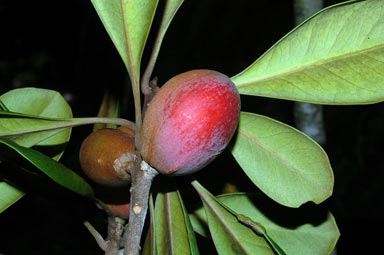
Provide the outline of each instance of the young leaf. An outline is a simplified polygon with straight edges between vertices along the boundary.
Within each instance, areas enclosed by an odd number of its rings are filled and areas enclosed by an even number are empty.
[[[210,232],[219,255],[249,255],[253,254],[264,255],[273,255],[274,252],[263,237],[258,235],[250,228],[239,222],[236,215],[235,215],[229,210],[221,205],[214,196],[210,193],[195,180],[192,184],[195,189],[198,193],[203,203],[205,211]]]
[[[301,24],[275,44],[263,55],[245,70],[232,78],[241,94],[269,97],[321,104],[333,104],[337,105],[356,104],[366,104],[384,101],[384,0],[368,0],[366,1],[350,1],[329,7],[319,12]]]
[[[119,100],[113,95],[107,91],[104,95],[101,106],[100,105],[99,111],[97,117],[106,117],[115,118],[119,117]],[[98,123],[94,125],[93,131],[94,131],[105,128],[116,128],[116,125],[110,124],[100,123]]]
[[[57,92],[52,90],[36,88],[21,88],[12,90],[0,96],[0,99],[6,108],[6,111],[16,112],[43,117],[58,118],[72,118],[72,112],[70,107],[64,98]],[[65,144],[69,140],[71,132],[71,128],[51,131],[41,132],[38,134],[28,135],[26,136],[22,135],[11,138],[17,143],[23,146],[30,147],[35,145],[44,146],[55,146]],[[17,126],[19,121],[15,119],[14,120],[0,119],[0,130],[6,127],[11,130]],[[64,148],[63,146],[54,158],[59,159],[63,152]],[[19,123],[21,125],[24,123]]]
[[[184,206],[179,192],[177,190],[158,194],[156,199],[155,210],[155,219],[156,247],[159,254],[199,254],[194,234],[191,223],[190,223],[188,214]]]
[[[319,145],[306,135],[299,131],[289,126],[267,117],[251,113],[241,112],[238,130],[231,152],[249,178],[267,195],[279,203],[291,207],[297,207],[309,201],[320,203],[326,199],[332,194],[334,181],[333,173],[327,155]]]
[[[91,186],[81,177],[74,172],[55,160],[38,151],[28,148],[21,146],[10,140],[4,138],[0,138],[0,143],[5,145],[17,153],[28,161],[38,169],[44,173],[53,180],[60,185],[72,191],[81,195],[89,197],[93,197],[93,190]]]
[[[19,189],[5,182],[0,181],[0,214],[10,206],[16,202],[25,195],[25,193]]]

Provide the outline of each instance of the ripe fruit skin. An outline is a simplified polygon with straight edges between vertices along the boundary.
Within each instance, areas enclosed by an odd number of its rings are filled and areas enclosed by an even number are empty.
[[[236,87],[227,76],[218,72],[209,70],[194,70],[177,75],[164,84],[149,104],[143,121],[142,140],[142,149],[141,153],[144,160],[163,174],[183,175],[195,172],[208,164],[225,148],[232,136],[237,126],[240,112],[240,97]]]
[[[130,178],[129,169],[133,164],[135,152],[134,137],[117,129],[101,129],[90,134],[83,142],[81,147],[79,156],[81,165],[84,172],[87,176],[98,184],[115,187],[125,185],[130,183]],[[126,156],[125,167],[125,171],[121,165],[116,164],[122,161],[116,161],[124,154]]]

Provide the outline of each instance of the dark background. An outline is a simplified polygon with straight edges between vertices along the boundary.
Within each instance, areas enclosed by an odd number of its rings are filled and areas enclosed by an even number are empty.
[[[123,64],[89,1],[83,0],[53,1],[4,1],[0,2],[0,94],[15,88],[32,86],[57,90],[68,99],[75,117],[95,116],[106,88],[115,93],[123,96],[122,116],[133,120],[132,98],[128,88],[128,80]],[[167,32],[154,73],[161,84],[178,73],[197,68],[209,68],[233,76],[248,66],[275,42],[294,27],[293,2],[285,0],[225,0],[196,1],[186,0]],[[365,254],[381,240],[379,231],[383,225],[383,193],[382,145],[384,140],[383,103],[366,106],[324,106],[324,115],[328,142],[324,147],[328,154],[335,174],[335,187],[333,196],[324,204],[335,216],[341,235],[337,248],[339,254]],[[81,222],[88,218],[100,231],[105,231],[104,214],[89,201],[56,187],[49,189],[34,180],[28,183],[30,193],[0,215],[0,254],[103,254]],[[293,103],[288,101],[242,96],[242,110],[263,114],[293,125]],[[221,168],[220,177],[224,183],[233,181],[242,192],[257,189],[240,174],[232,169],[221,169],[231,164],[238,167],[227,151],[213,163],[209,168]],[[90,131],[90,127],[74,128],[72,139],[62,161],[71,168],[79,170],[77,155],[81,141]],[[222,188],[213,169],[198,175],[200,181],[218,194]],[[149,47],[144,54],[143,68],[148,58]],[[158,24],[159,15],[156,15],[154,26]],[[200,249],[201,254],[214,254]],[[149,42],[153,40],[154,34],[150,33]],[[327,5],[338,1],[325,1]],[[213,172],[215,184],[211,185]]]

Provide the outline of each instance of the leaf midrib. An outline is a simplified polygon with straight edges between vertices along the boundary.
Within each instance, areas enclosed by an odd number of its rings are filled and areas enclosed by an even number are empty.
[[[356,51],[352,53],[344,54],[329,58],[320,60],[304,65],[297,67],[289,68],[283,71],[259,77],[252,79],[247,82],[241,82],[236,84],[236,75],[233,79],[236,85],[239,89],[248,87],[249,86],[253,86],[257,83],[265,82],[271,80],[290,75],[294,73],[298,73],[313,67],[321,67],[329,63],[351,58],[356,56],[363,55],[368,52],[379,50],[384,50],[384,44],[379,44],[379,45],[365,49]],[[260,63],[258,62],[254,64],[256,66]],[[240,73],[238,76],[239,77],[243,76]],[[379,61],[378,59],[375,60]]]
[[[172,213],[171,207],[172,209],[171,200],[168,194],[165,194],[164,200],[165,198],[166,212],[166,216],[168,231],[168,235],[170,246],[170,251],[172,255],[175,255],[175,248],[173,235],[172,224],[173,220]]]
[[[249,140],[250,140],[256,145],[265,151],[273,157],[277,159],[281,162],[289,168],[287,169],[293,169],[293,171],[292,172],[300,174],[303,178],[320,187],[321,189],[321,185],[317,185],[319,184],[315,181],[315,178],[310,178],[310,175],[306,174],[304,171],[300,171],[300,169],[295,166],[285,159],[280,156],[277,152],[271,150],[263,144],[259,143],[253,136],[249,135],[240,128],[239,129],[239,133]]]
[[[248,254],[248,252],[247,250],[239,239],[233,232],[228,224],[226,224],[226,221],[222,219],[221,214],[217,212],[214,207],[210,205],[205,198],[204,199],[205,201],[205,203],[210,209],[211,210],[218,216],[217,219],[221,222],[223,227],[226,229],[227,233],[231,235],[234,240],[236,240],[236,242],[241,249],[247,254]],[[225,210],[226,210],[224,207],[222,208]],[[228,213],[230,213],[229,211]],[[233,217],[235,217],[234,215]],[[204,194],[203,196],[204,197]]]

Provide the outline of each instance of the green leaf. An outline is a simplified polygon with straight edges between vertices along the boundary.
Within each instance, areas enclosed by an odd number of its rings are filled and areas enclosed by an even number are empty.
[[[87,197],[93,197],[93,190],[91,186],[81,177],[71,170],[65,167],[65,166],[40,152],[32,149],[21,146],[10,140],[4,138],[0,138],[0,143],[6,145],[11,149],[16,152],[34,166],[60,185],[74,192]]]
[[[30,115],[19,113],[0,111],[0,137],[9,137],[14,138],[11,140],[17,139],[22,135],[34,135],[34,133],[39,133],[43,131],[53,131],[58,132],[58,129],[62,129],[84,125],[98,123],[106,123],[125,126],[130,127],[134,129],[134,124],[128,120],[117,118],[92,117],[88,118],[72,118],[66,119],[50,118]]]
[[[321,203],[331,195],[333,190],[334,178],[332,170],[327,156],[323,149],[314,141],[303,133],[287,125],[267,117],[251,113],[241,112],[240,117],[239,125],[233,146],[231,149],[233,155],[244,171],[252,181],[258,187],[267,195],[279,203],[291,207],[297,207],[309,201],[317,203]]]
[[[129,62],[129,56],[128,51],[124,24],[123,17],[123,13],[120,0],[91,0],[92,3],[97,13],[107,32],[120,55],[125,65],[128,70]]]
[[[139,0],[91,0],[103,24],[124,62],[131,77],[133,83],[137,82],[140,75],[140,63],[145,44],[149,33],[158,2],[158,0],[149,0],[145,1]]]
[[[19,189],[5,182],[0,182],[0,214],[4,211],[10,206],[16,202],[25,195],[25,193]]]
[[[217,200],[235,213],[238,217],[256,224],[268,240],[275,249],[282,249],[277,254],[292,254],[303,255],[312,254],[317,255],[330,254],[334,247],[340,235],[334,218],[331,213],[327,212],[318,206],[308,207],[296,209],[284,207],[273,202],[261,194],[256,194],[235,193],[217,196]],[[202,225],[208,225],[203,206],[191,213],[198,216]]]
[[[46,89],[32,88],[22,88],[18,89],[12,90],[0,96],[1,108],[5,112],[14,111],[22,112],[26,114],[35,114],[38,116],[47,117],[68,118],[72,118],[72,112],[70,107],[62,96],[58,92]],[[58,160],[61,156],[64,150],[64,144],[70,139],[71,129],[57,129],[59,130],[54,130],[31,134],[22,135],[10,137],[14,142],[24,146],[29,147],[38,145],[40,148],[50,146],[50,154],[54,159]],[[25,193],[7,183],[2,183],[1,186],[0,192],[3,196],[0,203],[0,210],[4,210],[14,203],[18,201]],[[7,130],[11,131],[15,124],[14,120],[6,119],[0,119],[0,130],[4,129],[5,126]]]
[[[206,217],[205,213],[204,208],[200,207],[201,210],[196,210],[191,213],[189,215],[192,226],[195,232],[206,238],[212,239],[211,238],[208,226],[206,223]]]
[[[155,219],[154,214],[155,216],[153,201],[152,193],[149,199],[149,211],[150,223],[146,238],[144,243],[143,250],[143,255],[157,255],[156,241],[155,228]]]
[[[141,59],[144,49],[146,42],[157,7],[158,0],[149,0],[145,1],[139,0],[122,0],[123,18],[126,30],[126,34],[128,49],[129,56],[131,67],[128,69],[131,77],[137,77],[137,80],[140,76],[140,65]]]
[[[190,222],[188,214],[184,206],[179,192],[176,190],[174,191],[169,191],[164,193],[160,193],[157,195],[155,207],[155,219],[156,247],[159,254],[199,254],[192,226]]]
[[[159,38],[160,44],[163,39],[166,32],[170,24],[181,5],[183,4],[184,0],[167,0],[166,3],[165,7],[161,24],[159,28]]]
[[[354,104],[366,104],[384,101],[384,0],[368,0],[366,1],[351,1],[329,7],[316,14],[297,27],[279,41],[249,67],[232,79],[241,94],[260,96],[323,104],[337,104],[341,105]]]
[[[330,254],[336,243],[340,234],[333,216],[329,212],[325,212],[323,208],[311,207],[295,209],[283,207],[271,202],[261,195],[243,194],[230,194],[217,197],[221,202],[239,215],[247,215],[248,220],[259,223],[262,227],[262,231],[267,233],[267,238],[271,239],[270,241],[275,242],[287,254],[305,255],[310,254],[317,255]]]
[[[286,255],[286,254],[276,243],[268,234],[266,230],[262,224],[255,222],[247,216],[240,214],[238,216],[237,214],[238,221],[249,227],[256,233],[265,237],[266,239],[273,248],[275,252],[279,255]]]
[[[4,103],[0,100],[0,110],[5,111],[9,111],[9,110]]]
[[[66,101],[58,92],[51,90],[35,88],[21,88],[19,89],[12,90],[0,96],[0,99],[6,108],[6,111],[16,112],[43,117],[58,118],[72,118],[72,112],[70,107]],[[71,134],[71,129],[68,128],[63,130],[52,130],[35,134],[21,135],[12,137],[12,140],[23,146],[30,147],[35,145],[44,146],[55,146],[62,145],[68,142]],[[23,123],[18,123],[18,120],[1,119],[0,122],[0,131],[3,127],[3,123],[10,131],[17,125]],[[58,160],[64,151],[63,145],[54,157]]]
[[[55,91],[46,89],[28,87],[26,88],[14,89],[0,96],[0,98],[4,105],[7,107],[8,111],[18,112],[38,116],[47,117],[64,118],[68,118],[72,117],[72,113],[70,107],[66,101],[61,95],[61,94]]]
[[[147,68],[146,73],[151,69],[150,72],[152,72],[155,63],[160,50],[161,45],[167,30],[170,24],[178,10],[184,1],[185,0],[167,0],[165,6],[163,15],[161,23],[158,32],[154,47],[153,49],[151,58]]]
[[[214,242],[217,252],[221,255],[234,255],[232,254],[241,255],[255,254],[262,255],[273,255],[274,252],[263,237],[258,235],[250,228],[239,222],[236,215],[230,210],[222,205],[218,200],[196,181],[195,180],[192,184],[195,189],[198,193],[203,203],[205,211],[210,232]]]

